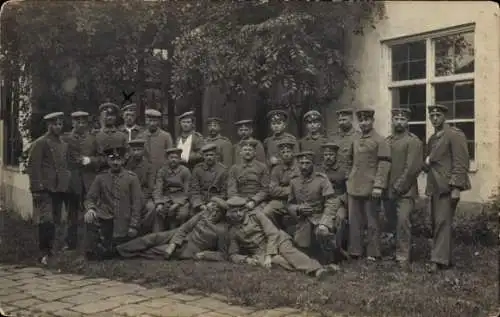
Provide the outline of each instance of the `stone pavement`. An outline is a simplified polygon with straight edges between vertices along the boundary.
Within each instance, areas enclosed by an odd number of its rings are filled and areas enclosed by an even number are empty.
[[[208,317],[233,317],[237,316],[254,317],[281,317],[320,316],[317,314],[301,312],[291,308],[281,308],[270,310],[259,310],[248,307],[234,306],[224,302],[222,296],[215,295],[208,297],[191,295],[171,292],[161,288],[146,288],[136,284],[124,283],[102,278],[87,278],[83,276],[68,274],[56,274],[42,268],[34,267],[21,268],[0,264],[0,307],[9,316],[55,316],[68,317],[79,316],[83,317],[98,316],[106,317],[111,316],[165,317],[189,317],[193,316]]]

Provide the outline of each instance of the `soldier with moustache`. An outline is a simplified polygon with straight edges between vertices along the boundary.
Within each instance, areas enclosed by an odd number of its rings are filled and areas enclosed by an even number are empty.
[[[137,138],[139,134],[143,131],[143,128],[137,124],[137,107],[135,103],[125,105],[122,109],[122,116],[124,123],[119,129],[122,132],[127,135],[127,140],[130,141]]]
[[[211,117],[207,119],[208,131],[208,136],[204,139],[205,144],[215,144],[217,147],[218,161],[224,165],[228,168],[233,164],[233,146],[230,140],[226,137],[220,134],[221,130],[221,125],[222,119],[215,117]]]
[[[288,114],[283,110],[272,110],[267,115],[272,133],[272,135],[266,138],[263,143],[266,155],[268,165],[271,170],[280,163],[279,156],[278,142],[285,140],[290,140],[295,143],[295,148],[299,149],[299,146],[295,136],[285,131],[287,127]]]
[[[181,162],[187,166],[190,170],[199,163],[203,160],[200,150],[204,144],[204,138],[199,132],[195,131],[195,117],[193,111],[188,111],[179,116],[179,123],[181,132],[175,143],[177,147],[182,150],[181,157]]]
[[[242,144],[249,140],[252,140],[252,142],[256,142],[256,160],[263,163],[266,163],[266,160],[264,147],[261,142],[253,137],[253,120],[242,120],[234,123],[237,128],[237,132],[240,139],[239,142],[234,145],[233,150],[233,164],[239,164],[243,161],[240,155]]]
[[[322,160],[322,150],[321,145],[328,141],[326,137],[322,131],[322,118],[321,113],[315,110],[311,110],[304,114],[303,119],[307,131],[307,135],[299,141],[300,147],[300,151],[312,151],[315,155],[314,160],[315,158],[314,164],[318,166]]]
[[[351,156],[350,156],[352,145],[354,140],[360,136],[360,132],[356,130],[353,124],[354,114],[354,110],[350,108],[339,109],[336,113],[337,117],[338,130],[330,139],[334,140],[339,147],[337,156],[337,160],[340,168],[341,168],[347,176],[350,171],[351,163]]]

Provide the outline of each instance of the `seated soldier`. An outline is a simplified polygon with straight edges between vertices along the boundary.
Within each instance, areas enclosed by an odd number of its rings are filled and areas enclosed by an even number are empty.
[[[171,257],[179,259],[211,260],[218,261],[224,261],[227,248],[227,233],[228,229],[225,219],[225,215],[227,208],[225,201],[217,197],[213,197],[207,205],[205,210],[195,215],[177,229],[156,233],[140,237],[118,246],[117,250],[120,255],[127,258],[134,257],[141,257],[153,259],[162,258],[167,259]]]
[[[267,216],[277,225],[282,223],[282,217],[287,214],[286,205],[290,190],[289,184],[291,179],[300,175],[300,171],[297,166],[294,155],[295,141],[288,139],[283,139],[278,144],[280,160],[280,164],[272,169],[269,188],[269,196],[271,200],[263,209],[263,213]]]
[[[141,233],[149,233],[152,229],[155,219],[156,219],[155,206],[152,195],[155,177],[152,165],[147,158],[145,154],[145,140],[141,139],[133,139],[128,142],[129,146],[129,155],[125,164],[125,169],[132,171],[137,175],[140,181],[142,192],[144,197],[143,208],[141,215]]]
[[[144,200],[139,179],[136,174],[123,168],[124,156],[126,151],[125,147],[107,147],[104,151],[109,169],[97,175],[90,188],[85,201],[85,207],[87,211],[84,217],[86,224],[86,239],[85,254],[88,260],[98,260],[113,256],[115,252],[115,246],[136,237],[138,231],[141,209]]]
[[[239,142],[240,150],[241,163],[233,165],[229,171],[227,190],[227,197],[237,196],[245,198],[247,200],[246,205],[249,210],[252,210],[256,208],[262,209],[268,194],[269,180],[269,172],[266,165],[256,160],[256,148],[258,144],[257,140],[250,139]]]
[[[227,190],[227,168],[217,160],[219,155],[217,145],[213,143],[210,143],[203,146],[201,150],[204,162],[198,164],[193,168],[191,182],[191,205],[195,212],[197,211],[206,209],[206,203],[214,196],[224,199],[226,198]]]
[[[290,236],[283,231],[279,230],[265,215],[257,211],[248,211],[246,204],[246,200],[240,197],[232,197],[227,202],[229,208],[227,214],[227,218],[230,225],[229,232],[229,245],[228,254],[230,262],[239,263],[245,263],[253,265],[261,265],[266,268],[270,268],[274,264],[279,265],[288,270],[297,270],[321,278],[327,273],[327,269],[318,262],[297,249],[293,244]]]
[[[167,163],[158,171],[153,196],[156,207],[157,217],[153,231],[155,232],[164,231],[167,226],[171,229],[176,228],[188,220],[190,215],[189,194],[191,178],[191,174],[189,170],[186,166],[180,164],[180,156],[183,150],[176,148],[170,148],[165,151],[167,156]]]
[[[297,153],[297,157],[301,175],[291,180],[290,185],[290,193],[288,201],[288,209],[291,216],[298,222],[294,236],[295,243],[301,248],[306,250],[311,254],[316,254],[316,251],[323,251],[321,247],[325,237],[328,237],[334,226],[335,214],[338,208],[333,189],[326,175],[315,171],[313,163],[314,159],[314,153],[309,151]],[[319,253],[324,256],[323,252]]]

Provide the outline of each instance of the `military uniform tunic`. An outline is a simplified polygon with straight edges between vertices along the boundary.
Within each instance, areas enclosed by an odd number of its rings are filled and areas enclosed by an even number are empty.
[[[154,208],[155,206],[152,193],[154,189],[155,183],[155,176],[153,172],[153,168],[151,163],[144,156],[140,161],[135,160],[131,158],[127,161],[125,165],[125,169],[129,170],[135,173],[138,177],[140,182],[144,200],[143,203],[143,207],[141,215],[141,220],[142,226],[145,230],[149,230],[153,225],[156,217]]]
[[[328,140],[326,136],[322,135],[316,135],[314,136],[309,134],[303,138],[299,141],[300,147],[300,151],[312,151],[314,154],[314,164],[317,166],[321,163],[322,159],[322,150],[321,145],[327,142],[328,142]]]
[[[203,135],[198,132],[194,131],[190,133],[191,138],[192,136],[191,142],[191,146],[189,154],[189,158],[186,165],[191,169],[203,160],[201,152],[201,148],[205,145]],[[181,141],[184,142],[188,139],[181,136],[179,136],[175,143],[179,149],[183,147],[180,144]]]
[[[209,137],[205,137],[205,144],[208,144],[213,143],[217,145],[217,147],[219,162],[228,167],[232,166],[233,162],[233,146],[230,140],[226,137],[219,135],[213,138]]]
[[[265,164],[255,160],[251,161],[253,162],[233,165],[229,171],[227,192],[227,197],[239,196],[244,198],[248,198],[254,201],[256,206],[264,202],[268,196],[269,176],[269,172]]]
[[[216,163],[212,168],[203,162],[196,165],[192,172],[191,189],[191,204],[193,208],[198,208],[200,205],[205,204],[214,196],[226,199],[227,193],[227,186],[228,172],[226,167],[220,163]]]
[[[294,161],[289,165],[283,163],[277,166],[272,170],[270,179],[269,190],[269,197],[271,201],[263,209],[264,214],[272,219],[275,223],[278,221],[277,216],[281,216],[287,213],[286,209],[286,205],[290,191],[290,181],[294,178],[300,176],[300,170]]]
[[[360,137],[360,132],[353,128],[346,132],[342,131],[338,131],[333,137],[336,143],[339,147],[337,154],[337,162],[340,169],[344,171],[347,176],[350,171],[352,164],[352,158],[351,151],[354,140]]]
[[[124,125],[123,125],[119,127],[119,130],[127,136],[127,140],[130,141],[135,139],[144,131],[143,127],[142,127],[138,125],[134,125],[133,127],[129,128]]]
[[[266,163],[266,156],[265,152],[264,147],[260,141],[256,139],[252,138],[249,139],[257,142],[255,159],[260,162],[265,163]],[[233,165],[239,164],[242,163],[242,159],[240,155],[241,147],[243,140],[240,141],[234,145],[233,156]],[[246,139],[245,142],[247,141]]]
[[[279,135],[274,135],[266,138],[263,143],[266,155],[268,165],[271,166],[270,159],[271,157],[275,157],[279,159],[279,150],[278,143],[284,140],[289,140],[294,142],[295,144],[295,149],[298,149],[299,147],[296,137],[289,133],[285,132]]]
[[[106,160],[103,154],[106,148],[115,147],[123,147],[128,148],[128,140],[126,135],[115,127],[107,128],[109,127],[104,127],[99,130],[95,135],[96,144],[97,148],[97,153],[102,156],[103,163],[104,165]]]
[[[152,170],[155,177],[160,169],[166,162],[165,151],[168,149],[173,147],[173,141],[171,135],[167,132],[161,129],[156,130],[158,131],[153,132],[146,130],[139,134],[138,139],[143,139],[146,141],[145,146],[145,152],[147,157],[152,165]]]

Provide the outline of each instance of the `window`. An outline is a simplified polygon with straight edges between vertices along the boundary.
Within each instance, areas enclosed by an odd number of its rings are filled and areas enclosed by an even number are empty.
[[[449,124],[462,130],[466,136],[471,160],[475,160],[475,106],[474,83],[474,31],[473,26],[465,26],[454,30],[450,30],[388,42],[391,69],[389,88],[393,107],[408,107],[412,112],[409,124],[410,131],[418,136],[425,144],[432,131],[427,115],[427,105],[434,104],[442,104],[449,108],[447,119]]]

